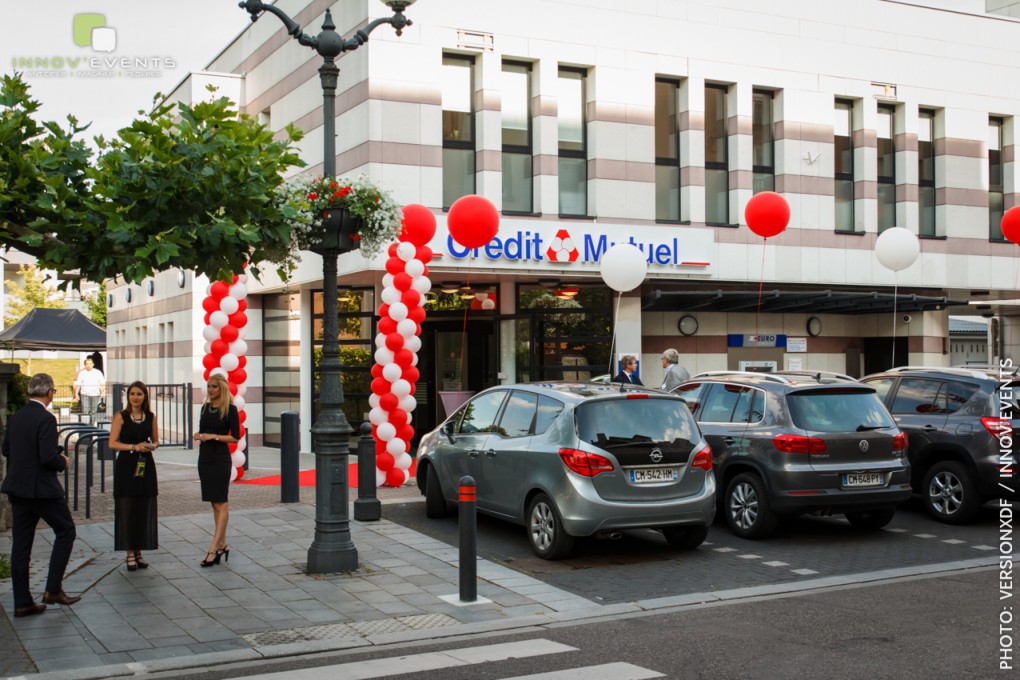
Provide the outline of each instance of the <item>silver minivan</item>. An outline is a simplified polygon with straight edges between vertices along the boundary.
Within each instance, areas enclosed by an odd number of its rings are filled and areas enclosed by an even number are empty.
[[[429,517],[443,517],[457,496],[460,479],[469,474],[476,482],[478,511],[524,525],[533,551],[544,559],[559,559],[571,553],[575,537],[612,536],[626,529],[650,528],[660,530],[672,546],[692,550],[703,542],[715,513],[715,487],[711,451],[692,416],[679,397],[639,387],[585,383],[534,383],[493,387],[473,397],[433,431],[423,437],[418,450],[417,482]]]

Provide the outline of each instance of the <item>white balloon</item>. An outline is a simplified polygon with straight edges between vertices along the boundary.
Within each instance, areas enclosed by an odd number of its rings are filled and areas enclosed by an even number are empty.
[[[404,454],[395,458],[394,465],[396,468],[407,471],[410,467],[412,462],[412,458],[409,454],[405,452]]]
[[[239,282],[230,286],[228,290],[228,295],[233,298],[240,300],[245,298],[248,292],[246,284]]]
[[[382,373],[383,378],[392,383],[400,379],[402,375],[402,369],[397,363],[390,363],[383,366]]]
[[[242,327],[238,327],[238,339],[246,339],[247,332],[247,328],[248,327],[244,326]]]
[[[376,468],[376,483],[377,487],[381,487],[385,485],[386,478],[386,474],[382,471]]]
[[[418,356],[415,352],[412,356],[412,366],[417,366],[418,364]]]
[[[244,454],[242,450],[238,449],[231,454],[231,462],[233,467],[240,467],[244,465],[246,459]]]
[[[230,482],[232,482],[236,480],[238,475],[237,468],[235,467],[231,467],[230,476]]]
[[[381,277],[381,283],[383,288],[393,288],[393,281],[394,277],[392,274],[386,273]]]
[[[247,442],[246,435],[241,437],[237,443],[237,450],[247,450]]]
[[[889,270],[896,272],[910,267],[919,257],[920,249],[918,237],[911,231],[903,227],[893,227],[886,230],[879,235],[875,243],[875,254],[880,263]]]
[[[375,357],[375,362],[384,366],[393,363],[394,359],[394,353],[386,347],[381,347],[376,350],[374,357]]]
[[[227,371],[220,367],[216,367],[210,371],[210,377],[214,375],[221,375],[225,378],[228,378]]]
[[[386,442],[393,440],[396,436],[396,428],[392,423],[384,422],[377,426],[376,433],[377,438],[381,441]]]
[[[380,398],[378,394],[373,393],[368,396],[368,402],[371,409],[379,409],[379,402]]]
[[[406,452],[406,443],[403,439],[397,438],[393,438],[386,443],[386,451],[395,457]]]
[[[483,301],[481,306],[483,310],[491,310],[495,309],[495,301],[490,298]]]
[[[247,384],[241,384],[237,386],[237,396],[245,397],[247,389]]]
[[[384,288],[381,294],[381,298],[384,303],[390,305],[401,301],[401,292],[394,287],[387,287],[389,288]]]
[[[416,259],[412,259],[406,263],[404,271],[413,278],[418,277],[424,274],[425,268],[424,263]]]
[[[608,286],[617,292],[627,292],[641,285],[646,276],[648,264],[644,253],[637,247],[628,243],[618,243],[607,250],[602,256],[600,262],[600,272],[603,279]]]
[[[392,383],[391,388],[391,392],[399,398],[401,398],[410,394],[411,386],[407,380],[399,379]]]
[[[397,324],[397,333],[398,333],[405,338],[405,346],[406,344],[406,339],[415,335],[417,328],[416,322],[410,319],[404,319]]]
[[[423,295],[431,290],[432,286],[430,279],[424,275],[419,277],[415,277],[412,282],[412,288],[416,290]]]
[[[248,347],[246,341],[239,339],[229,344],[229,352],[238,356],[238,357],[245,356],[247,352]]]
[[[239,275],[238,274],[238,279],[237,283],[243,284],[247,284],[246,283],[248,279],[248,275],[243,273]]]
[[[380,425],[387,422],[388,414],[382,409],[374,406],[369,413],[369,421],[374,425]]]
[[[416,247],[411,242],[403,242],[398,245],[396,251],[397,257],[406,262],[408,262],[414,259],[416,252]]]
[[[398,322],[406,318],[408,314],[408,308],[403,302],[397,302],[389,306],[389,317]]]
[[[206,297],[211,297],[211,282],[207,284],[205,293]]]
[[[229,323],[229,320],[227,316],[224,312],[218,310],[210,314],[210,325],[217,329],[221,329]]]
[[[488,299],[489,299],[487,293],[476,293],[475,296],[475,300],[479,302],[482,302]]]
[[[239,308],[239,304],[236,298],[226,296],[220,302],[220,311],[228,315],[231,315],[237,312]]]
[[[234,396],[232,400],[238,411],[244,411],[246,403],[244,397],[240,396]]]
[[[203,337],[208,341],[213,341],[219,338],[220,333],[218,328],[210,325],[205,327],[202,332]],[[208,354],[209,350],[205,353]]]
[[[416,336],[412,336],[405,339],[405,348],[414,353],[418,352],[421,348],[422,343],[420,337]]]
[[[211,353],[211,342],[208,340],[206,340],[203,345],[203,354],[207,354]]]
[[[235,354],[227,353],[220,357],[220,366],[228,372],[234,371],[238,367],[239,363],[238,357]]]
[[[412,394],[399,398],[398,407],[408,413],[411,413],[415,408],[417,404],[415,397]]]
[[[377,348],[386,348],[386,334],[378,333],[375,339],[375,344]]]

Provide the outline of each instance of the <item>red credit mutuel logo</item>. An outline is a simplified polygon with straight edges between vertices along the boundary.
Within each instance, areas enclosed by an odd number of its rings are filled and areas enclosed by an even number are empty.
[[[550,245],[545,254],[549,260],[557,262],[575,262],[579,256],[579,252],[572,239],[569,233],[566,229],[561,229],[556,232],[555,237],[551,240]]]

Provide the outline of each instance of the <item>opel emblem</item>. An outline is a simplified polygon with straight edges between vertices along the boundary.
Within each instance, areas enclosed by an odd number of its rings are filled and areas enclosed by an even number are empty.
[[[650,456],[651,460],[655,463],[659,463],[663,458],[663,454],[660,449],[656,448],[651,451]]]
[[[866,440],[860,440],[859,444],[858,445],[859,449],[863,452],[867,452],[869,448],[869,442]]]

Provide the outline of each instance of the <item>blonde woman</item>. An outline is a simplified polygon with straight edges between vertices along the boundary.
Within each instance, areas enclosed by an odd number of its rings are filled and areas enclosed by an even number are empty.
[[[237,442],[240,436],[240,427],[238,410],[233,404],[227,381],[222,375],[217,374],[210,377],[207,383],[207,396],[201,411],[198,433],[193,438],[200,442],[198,468],[201,486],[202,500],[211,503],[214,517],[215,528],[212,541],[205,557],[201,562],[202,568],[220,564],[221,558],[229,561],[229,547],[225,541],[229,515],[228,502],[228,490],[232,465],[229,444]]]

